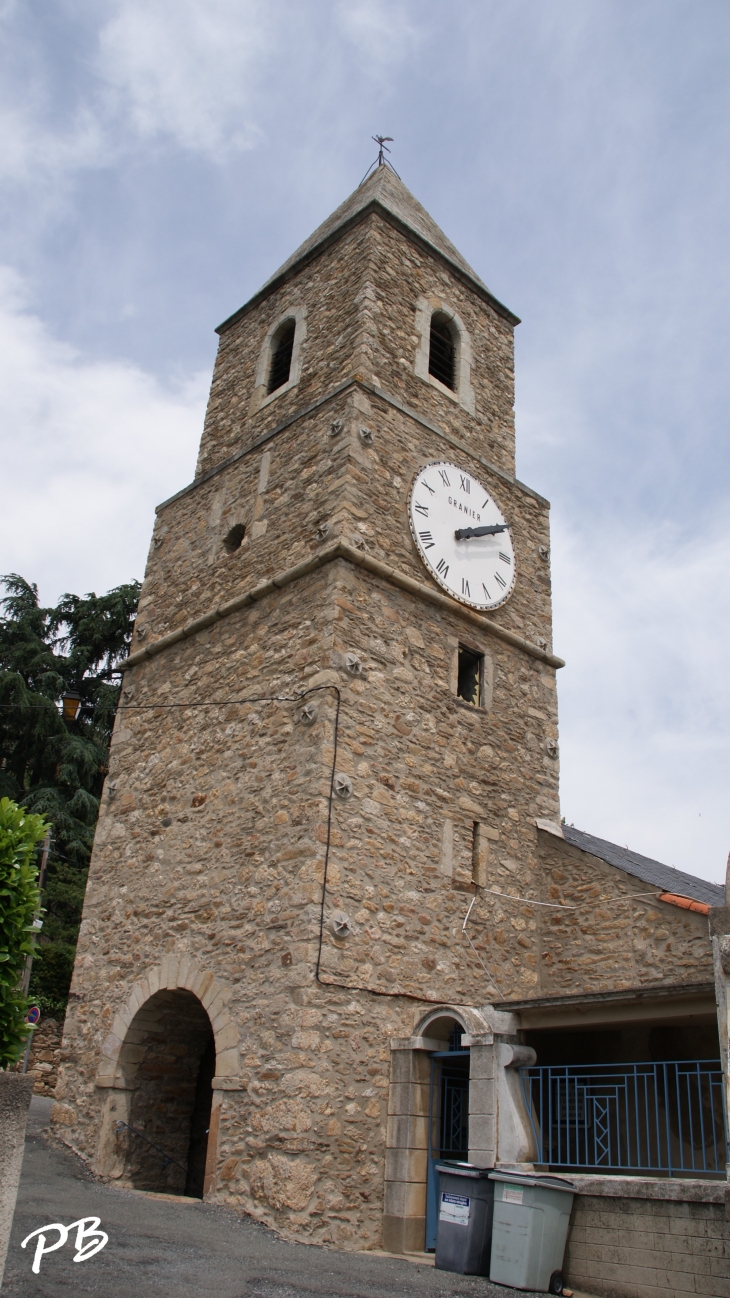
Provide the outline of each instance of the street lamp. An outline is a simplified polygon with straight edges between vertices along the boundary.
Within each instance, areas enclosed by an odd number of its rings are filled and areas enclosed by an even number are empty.
[[[69,689],[64,694],[62,700],[62,716],[64,721],[70,722],[76,720],[81,706],[81,697],[77,690]]]

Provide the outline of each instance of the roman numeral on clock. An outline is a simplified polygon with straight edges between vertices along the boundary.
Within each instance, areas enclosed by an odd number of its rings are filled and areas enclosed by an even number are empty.
[[[450,481],[447,473],[444,469],[439,469],[438,471],[444,485],[446,486],[450,486]]]
[[[461,488],[466,494],[470,494],[470,479],[460,474]]]
[[[504,562],[509,565],[511,565],[511,557],[503,552],[499,552],[499,558]]]
[[[435,492],[433,488],[431,488],[429,484],[424,480],[421,485],[423,485],[432,495],[436,493]]]
[[[502,589],[506,588],[506,583],[502,576],[498,572],[494,572],[494,577],[497,582]]]
[[[489,601],[491,600],[491,596],[489,591],[484,583],[482,583],[484,592],[487,600]]]
[[[470,591],[469,584],[468,580],[462,578],[462,594],[470,598]]]
[[[428,517],[429,510],[428,507],[419,503],[415,503],[415,511],[421,514],[425,517]]]
[[[450,565],[446,564],[442,557],[437,565],[437,570],[443,578],[445,578],[449,570]]]
[[[490,501],[490,497],[487,497],[484,502],[481,508],[484,509]]]
[[[433,548],[435,544],[432,535],[430,531],[420,531],[419,536],[425,549]]]

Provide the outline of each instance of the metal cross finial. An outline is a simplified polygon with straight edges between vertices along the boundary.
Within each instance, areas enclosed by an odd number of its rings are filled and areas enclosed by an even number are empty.
[[[387,147],[387,142],[394,142],[393,137],[384,137],[380,135],[375,135],[371,137],[379,146],[378,162],[378,166],[385,165],[386,161],[384,157],[384,152],[390,153],[391,152]]]

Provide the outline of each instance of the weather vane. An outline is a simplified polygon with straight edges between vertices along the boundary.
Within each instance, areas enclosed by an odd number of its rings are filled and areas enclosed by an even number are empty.
[[[371,137],[379,146],[379,152],[377,161],[379,166],[385,164],[386,160],[384,156],[385,152],[389,153],[392,151],[387,148],[387,142],[394,142],[393,137],[384,137],[381,135],[375,135]]]
[[[400,180],[400,177],[385,154],[392,151],[386,146],[394,141],[393,137],[387,137],[377,134],[371,137],[378,146],[378,154],[377,159],[371,164],[360,183],[361,185],[375,167],[388,166]]]

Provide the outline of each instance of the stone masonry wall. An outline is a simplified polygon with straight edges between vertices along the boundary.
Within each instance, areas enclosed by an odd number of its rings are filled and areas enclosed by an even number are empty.
[[[541,936],[542,994],[557,994],[582,988],[585,992],[636,987],[666,982],[680,985],[711,981],[712,956],[707,917],[657,900],[659,890],[619,871],[597,858],[547,834],[539,834],[542,867],[541,900],[576,906],[575,912],[541,910],[537,919]]]
[[[514,473],[514,392],[513,327],[477,293],[450,272],[437,257],[415,246],[378,214],[372,214],[301,270],[294,280],[279,287],[222,333],[219,346],[196,477],[210,470],[237,451],[245,448],[307,404],[356,374],[398,395],[512,477]],[[476,397],[476,413],[470,416],[447,394],[415,375],[417,302],[422,297],[444,301],[461,317],[471,337],[473,356],[472,381]],[[300,383],[261,408],[251,408],[257,362],[267,331],[285,312],[301,304],[308,307]]]
[[[580,1193],[575,1199],[564,1269],[569,1285],[604,1298],[683,1298],[687,1295],[705,1295],[709,1298],[730,1298],[730,1206],[725,1185],[690,1182],[686,1191],[681,1182],[673,1186],[674,1197],[654,1186],[657,1197],[617,1197]]]
[[[215,365],[196,475],[209,471],[232,454],[251,445],[278,424],[354,374],[360,328],[359,296],[368,260],[368,228],[362,223],[297,275],[222,333]],[[306,335],[302,350],[301,378],[297,386],[282,392],[263,407],[252,410],[257,364],[268,329],[288,311],[299,306],[307,306]]]
[[[422,583],[429,580],[413,546],[407,518],[407,498],[412,476],[430,459],[456,459],[487,485],[511,522],[518,574],[516,589],[508,603],[491,615],[493,622],[549,645],[551,641],[550,568],[539,552],[549,547],[548,503],[518,484],[496,476],[433,429],[424,426],[386,400],[357,386],[327,405],[327,410],[307,414],[261,449],[242,458],[166,506],[158,515],[140,605],[134,648],[138,648],[311,556],[340,536]],[[223,540],[235,522],[248,528],[243,544],[229,555]],[[364,448],[357,433],[363,424],[374,431],[374,445]],[[339,437],[330,437],[331,423],[338,418],[344,425]],[[325,522],[329,530],[325,538],[318,537],[317,527]]]
[[[542,880],[535,819],[555,797],[555,764],[545,754],[533,714],[553,701],[553,672],[521,651],[490,641],[493,686],[490,708],[476,710],[454,698],[453,663],[461,625],[457,614],[419,605],[410,595],[340,560],[308,578],[306,605],[296,584],[128,673],[112,751],[112,766],[97,833],[65,1038],[66,1060],[57,1093],[70,1142],[93,1158],[103,1097],[94,1084],[103,1038],[135,980],[163,954],[192,959],[226,985],[241,1041],[238,1073],[222,1095],[216,1194],[286,1231],[351,1247],[373,1247],[380,1240],[390,1036],[408,1036],[420,1001],[481,1004],[490,997],[487,978],[460,931],[473,892],[471,834],[475,819],[484,826],[485,866],[508,885],[538,892]],[[483,955],[504,996],[544,992],[541,932],[532,907],[504,907],[504,937]],[[335,710],[333,684],[342,693],[336,769],[353,779],[352,797],[333,806],[321,972],[322,986],[315,979]],[[315,721],[307,724],[295,702],[230,704],[201,711],[163,704],[292,695],[305,686],[317,688]],[[345,910],[353,924],[353,937],[338,941],[327,926],[332,910]],[[601,985],[625,985],[625,957],[619,944]],[[614,898],[626,893],[624,876],[614,871],[601,890]],[[361,655],[363,676],[350,677],[343,662],[349,649]],[[588,945],[594,926],[590,908],[579,920]],[[575,970],[573,989],[583,989],[583,967]],[[444,822],[453,830],[444,853]]]
[[[61,1044],[63,1023],[52,1018],[42,1019],[33,1034],[27,1072],[35,1077],[34,1094],[49,1096],[54,1095],[61,1055]],[[19,1072],[22,1068],[22,1062],[17,1067]]]
[[[175,989],[181,969],[199,993],[213,980],[229,1015],[214,1093],[212,1194],[294,1235],[353,1249],[381,1243],[390,1037],[409,1038],[430,1002],[479,1006],[493,1000],[693,977],[704,961],[700,918],[634,898],[635,880],[543,842],[534,821],[559,818],[555,666],[466,618],[339,557],[127,670],[89,876],[54,1110],[69,1142],[93,1160],[103,1127],[134,1093],[98,1069],[152,988]],[[412,546],[405,505],[412,476],[427,460],[454,459],[486,484],[510,521],[519,571],[514,595],[491,621],[545,647],[551,645],[548,504],[513,478],[512,329],[478,294],[373,214],[222,334],[198,471],[211,473],[159,509],[132,647],[135,651],[341,541],[426,586],[430,581]],[[415,374],[415,309],[420,297],[449,302],[473,337],[475,416]],[[293,308],[307,308],[300,383],[259,409],[251,408],[256,367],[268,327]],[[485,654],[485,706],[476,709],[455,697],[459,643]],[[542,912],[524,899],[579,902],[579,912]],[[350,796],[330,802],[333,770],[353,781]],[[241,547],[228,554],[223,541],[236,522],[247,527]],[[334,911],[347,913],[352,935],[341,939],[331,928]],[[134,1166],[119,1159],[113,1174],[134,1180]],[[478,889],[469,929],[476,952],[461,931]],[[301,691],[315,704],[315,716],[303,716]],[[346,669],[350,652],[362,662],[360,675]]]
[[[370,328],[373,380],[466,444],[469,449],[493,463],[507,475],[515,476],[514,379],[514,328],[468,285],[459,280],[436,258],[409,243],[386,221],[374,216],[370,243],[369,296],[363,293],[371,323]],[[415,358],[418,340],[413,326],[418,298],[444,303],[460,317],[469,334],[472,354],[471,381],[475,391],[476,407],[474,415],[467,413],[449,393],[436,388],[415,373]]]

